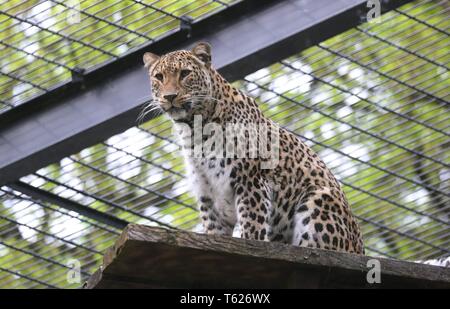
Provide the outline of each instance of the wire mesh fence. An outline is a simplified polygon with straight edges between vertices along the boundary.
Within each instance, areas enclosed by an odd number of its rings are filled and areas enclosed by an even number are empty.
[[[65,210],[53,205],[49,205],[32,199],[17,192],[1,189],[0,196],[3,207],[0,220],[1,227],[0,254],[2,261],[0,268],[0,281],[3,288],[79,287],[77,283],[70,284],[67,280],[67,275],[70,269],[68,256],[76,257],[81,267],[81,277],[84,281],[96,268],[104,250],[113,243],[114,239],[119,235],[119,230],[103,225],[88,218],[84,218],[76,213]]]
[[[323,159],[343,185],[353,211],[361,223],[367,254],[414,261],[433,258],[450,253],[450,160],[449,156],[450,42],[450,6],[447,1],[430,1],[416,1],[383,15],[381,23],[366,23],[238,80],[234,84],[255,98],[266,115],[305,140]],[[189,192],[179,147],[173,136],[171,122],[162,115],[51,165],[21,179],[24,183],[103,213],[107,213],[125,221],[181,229],[201,231],[195,201]],[[40,202],[5,186],[0,193],[0,287],[73,287],[66,282],[67,260],[75,258],[82,261],[84,278],[99,265],[101,253],[112,243],[119,230],[55,205]],[[116,28],[113,38],[128,30]]]
[[[0,79],[0,114],[23,103],[31,97],[47,92],[56,86],[71,79],[74,73],[91,69],[108,61],[116,60],[136,48],[179,30],[181,20],[187,16],[195,21],[223,9],[239,1],[233,0],[214,1],[208,0],[186,1],[172,0],[96,1],[84,0],[12,1],[8,0],[0,4],[0,45],[1,51],[0,62],[1,66]]]

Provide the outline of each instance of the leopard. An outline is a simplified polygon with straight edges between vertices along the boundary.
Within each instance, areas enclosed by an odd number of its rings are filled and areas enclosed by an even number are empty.
[[[237,236],[247,240],[278,242],[290,245],[364,255],[364,247],[360,227],[351,210],[342,187],[325,163],[298,135],[279,125],[264,115],[255,99],[226,80],[212,65],[212,46],[206,42],[198,42],[190,49],[172,51],[162,55],[146,52],[143,56],[152,98],[144,110],[157,110],[171,119],[175,127],[182,127],[175,133],[184,148],[183,154],[187,171],[187,178],[197,202],[201,224],[205,234],[231,236],[237,231]],[[198,142],[208,143],[208,135],[192,140],[196,119],[202,117],[201,129],[212,123],[225,132],[230,123],[249,127],[257,123],[273,127],[272,142],[277,135],[278,147],[276,159],[258,156],[250,156],[247,147],[242,156],[228,156],[219,151],[214,155],[196,155],[192,150]],[[261,140],[260,136],[248,131],[239,132],[234,141],[244,138]],[[270,167],[261,164],[270,161],[276,162]],[[192,129],[190,133],[185,128]]]

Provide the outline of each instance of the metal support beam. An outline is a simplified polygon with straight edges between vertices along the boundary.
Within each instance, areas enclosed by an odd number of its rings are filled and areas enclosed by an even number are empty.
[[[39,201],[46,202],[57,205],[60,207],[76,212],[86,217],[119,229],[123,229],[130,223],[126,221],[113,216],[82,205],[73,201],[64,198],[44,190],[35,187],[20,181],[17,181],[8,185],[12,189],[18,191]]]
[[[364,22],[368,9],[365,0],[286,0],[282,1],[264,0],[246,0],[212,16],[191,24],[189,28],[181,27],[179,31],[93,70],[84,72],[75,81],[67,83],[18,107],[0,115],[0,185],[11,182],[38,169],[123,131],[135,125],[137,116],[141,107],[150,97],[148,78],[141,62],[141,58],[144,51],[164,53],[170,50],[189,48],[192,43],[202,40],[210,42],[213,47],[213,63],[225,77],[232,81],[243,77],[247,74],[280,60]],[[411,1],[403,0],[384,0],[381,9],[387,11]]]

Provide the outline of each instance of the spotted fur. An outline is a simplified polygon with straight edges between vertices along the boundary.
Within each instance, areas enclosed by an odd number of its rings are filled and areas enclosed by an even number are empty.
[[[193,191],[198,199],[200,215],[206,233],[213,234],[231,235],[236,224],[242,238],[269,241],[276,241],[303,246],[363,254],[363,243],[358,223],[352,214],[341,186],[317,154],[295,135],[280,127],[264,116],[256,104],[255,100],[230,84],[211,66],[211,55],[210,46],[206,43],[199,43],[190,51],[175,51],[160,57],[150,53],[144,54],[144,61],[149,73],[156,106],[166,112],[176,125],[182,123],[192,126],[194,115],[202,115],[204,124],[212,121],[224,127],[228,123],[240,123],[245,125],[260,122],[276,126],[280,137],[279,162],[273,169],[261,169],[261,159],[205,157],[197,158],[189,154],[185,155],[189,176]]]

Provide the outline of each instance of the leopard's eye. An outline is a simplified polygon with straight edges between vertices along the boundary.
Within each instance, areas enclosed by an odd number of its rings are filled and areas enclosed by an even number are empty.
[[[163,80],[163,75],[160,73],[158,73],[153,76],[158,80],[162,82]]]
[[[183,70],[181,70],[180,75],[180,79],[183,79],[188,76],[191,72],[191,70],[185,69]]]

